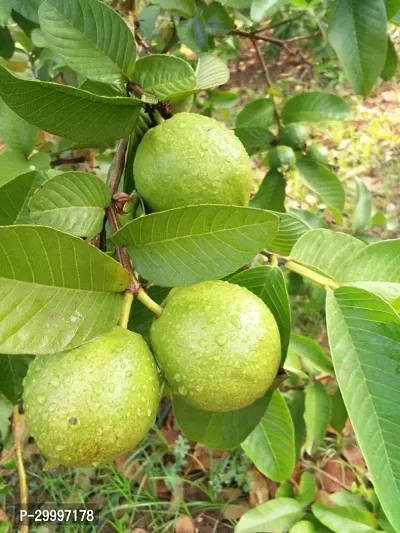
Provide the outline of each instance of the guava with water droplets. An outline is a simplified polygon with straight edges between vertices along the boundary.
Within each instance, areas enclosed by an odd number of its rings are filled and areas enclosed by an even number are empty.
[[[280,365],[281,349],[279,330],[273,315],[261,299],[244,287],[221,281],[207,281],[196,285],[172,289],[165,301],[162,315],[153,322],[150,334],[151,346],[167,381],[174,394],[182,396],[185,401],[203,410],[224,412],[239,409],[251,404],[264,395],[274,381]]]
[[[182,113],[176,115],[148,131],[143,138],[137,151],[134,163],[135,184],[139,193],[152,211],[160,211],[184,206],[206,204],[217,204],[247,206],[251,190],[251,170],[249,157],[239,139],[222,123],[211,118],[192,113]]]
[[[292,123],[285,126],[285,127],[280,134],[279,138],[281,145],[286,145],[294,149],[298,149],[304,147],[309,136],[309,131],[306,125],[300,124]]]
[[[269,164],[271,168],[276,169],[287,169],[294,168],[296,164],[296,156],[294,151],[291,147],[287,146],[277,146],[269,151],[268,155],[269,157]]]
[[[155,361],[146,343],[139,334],[117,327],[95,340],[70,351],[52,355],[37,356],[30,365],[24,384],[24,403],[27,426],[50,465],[62,464],[67,466],[82,467],[107,463],[133,448],[147,433],[154,421],[159,401],[159,377]]]

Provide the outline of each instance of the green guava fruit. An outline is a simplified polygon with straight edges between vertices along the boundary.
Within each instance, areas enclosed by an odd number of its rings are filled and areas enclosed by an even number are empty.
[[[309,157],[310,157],[315,161],[322,163],[325,165],[329,165],[328,150],[325,146],[318,144],[314,144],[309,147],[308,152]]]
[[[24,383],[24,403],[27,426],[42,451],[52,465],[62,464],[77,467],[94,466],[112,461],[118,456],[132,449],[146,434],[154,421],[159,401],[159,378],[155,361],[142,336],[118,327],[95,340],[70,351],[53,355],[37,356],[30,365]]]
[[[269,159],[269,164],[271,168],[276,169],[294,168],[296,163],[296,156],[292,148],[288,146],[278,146],[268,151]]]
[[[239,139],[223,124],[211,118],[192,113],[179,113],[146,133],[137,151],[134,163],[134,172],[136,188],[152,211],[160,211],[189,205],[210,204],[218,204],[247,206],[251,189],[251,171],[249,158]]]
[[[307,127],[301,124],[292,123],[286,126],[282,131],[279,138],[282,145],[286,145],[294,149],[299,149],[305,146],[307,140],[309,136],[309,131]]]
[[[173,393],[182,396],[185,401],[203,410],[224,412],[239,409],[251,404],[257,399],[263,396],[275,379],[280,364],[281,352],[279,329],[271,312],[261,299],[243,287],[223,281],[208,281],[191,286],[172,289],[165,301],[162,315],[153,322],[150,333],[151,346]]]

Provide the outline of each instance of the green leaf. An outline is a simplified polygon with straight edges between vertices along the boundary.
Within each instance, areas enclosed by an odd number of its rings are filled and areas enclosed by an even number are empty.
[[[2,0],[0,4],[0,26],[2,27],[6,26],[8,22],[11,17],[12,5],[12,0]]]
[[[275,114],[272,99],[270,98],[264,98],[253,101],[244,107],[237,115],[235,123],[236,127],[249,127],[254,126],[262,128],[266,128],[272,125],[275,118]]]
[[[138,20],[140,20],[140,33],[146,43],[151,41],[158,17],[160,14],[160,7],[155,5],[147,5],[140,10]]]
[[[326,431],[330,420],[331,406],[331,399],[324,385],[320,382],[316,381],[308,384],[305,390],[305,407],[304,418],[306,426],[306,435],[305,450],[310,455],[314,454],[324,440]]]
[[[34,193],[29,203],[30,217],[37,224],[54,228],[79,237],[93,237],[101,232],[105,213],[105,208],[110,203],[111,195],[105,183],[97,177],[91,174],[82,172],[65,172],[48,181]]]
[[[309,226],[296,217],[285,213],[278,213],[280,220],[280,224],[277,235],[267,247],[269,251],[284,256],[288,256],[296,242],[306,233],[310,230]]]
[[[187,18],[193,17],[195,13],[195,4],[194,0],[153,0],[153,3],[159,6],[163,9],[175,15]]]
[[[389,20],[395,16],[400,10],[400,1],[398,0],[385,0],[387,15],[388,20]]]
[[[253,462],[259,471],[267,477],[275,481],[280,483],[289,479],[294,468],[295,464],[294,431],[292,419],[287,404],[279,391],[275,390],[261,421],[241,445],[243,449]]]
[[[311,504],[314,500],[316,493],[317,487],[315,478],[310,472],[306,471],[302,473],[300,480],[298,492],[296,496],[297,501],[298,501],[305,506]]]
[[[39,18],[38,11],[41,4],[44,0],[12,0],[12,6],[14,10],[28,20],[36,23],[39,22]]]
[[[234,131],[236,135],[240,140],[244,146],[248,154],[251,155],[269,150],[271,147],[271,143],[274,139],[274,135],[266,128],[257,127],[255,126],[248,127],[236,127]]]
[[[378,242],[362,247],[357,255],[353,254],[341,279],[344,283],[354,285],[363,288],[381,296],[389,301],[392,301],[400,296],[400,262],[398,261],[400,250],[400,239],[391,240]]]
[[[330,230],[320,229],[310,231],[301,237],[294,246],[291,253],[291,259],[296,262],[311,268],[328,277],[339,282],[344,280],[345,273],[349,266],[360,251],[367,247],[359,240],[349,235],[339,232],[334,232]]]
[[[293,333],[290,339],[290,348],[301,357],[311,362],[313,366],[322,372],[334,376],[334,371],[332,362],[329,357],[316,341],[310,338],[297,334]]]
[[[200,90],[212,88],[222,85],[228,82],[230,74],[225,62],[216,56],[211,54],[203,54],[199,57],[196,69],[196,79],[197,77],[196,89]]]
[[[39,131],[37,127],[31,125],[21,118],[13,111],[0,99],[0,137],[9,149],[27,156],[29,156],[32,151],[35,147]]]
[[[15,50],[15,43],[13,38],[8,27],[4,27],[4,28],[0,26],[0,57],[6,58],[6,60],[10,59],[13,55]]]
[[[362,179],[356,178],[357,192],[356,205],[355,212],[353,218],[353,233],[361,232],[367,230],[371,226],[372,214],[372,201],[370,193],[365,183]]]
[[[140,100],[129,98],[111,98],[98,96],[72,87],[44,82],[24,80],[13,75],[5,67],[0,66],[0,95],[6,104],[22,118],[44,130],[77,142],[86,142],[99,143],[129,136],[134,129],[141,107]]]
[[[173,396],[173,408],[177,423],[181,430],[192,440],[204,443],[213,448],[220,449],[231,449],[237,447],[253,430],[260,421],[271,398],[271,393],[267,392],[265,396],[257,400],[251,405],[241,409],[229,412],[216,412],[204,411],[188,404],[179,396]]]
[[[251,199],[249,204],[251,207],[280,212],[285,212],[285,206],[286,188],[287,182],[283,175],[277,170],[271,169],[264,178],[255,196]]]
[[[220,0],[222,4],[235,9],[245,9],[250,8],[252,1],[253,0]]]
[[[201,281],[221,278],[235,271],[249,261],[273,239],[279,226],[279,220],[276,215],[259,210],[229,206],[192,206],[157,213],[138,218],[129,223],[112,237],[116,245],[127,246],[134,260],[135,267],[142,277],[162,286],[178,286],[194,284]]]
[[[135,300],[133,304],[128,327],[129,330],[141,334],[148,344],[149,342],[150,327],[154,320],[154,313],[147,308],[147,307],[137,300]],[[167,296],[170,290],[169,288],[154,286],[146,290],[147,294],[157,303],[161,305]]]
[[[287,531],[304,516],[303,506],[295,500],[290,498],[278,498],[269,501],[245,513],[240,519],[235,529],[235,533],[283,533]]]
[[[329,495],[329,500],[342,507],[351,506],[359,509],[363,511],[369,510],[367,506],[360,494],[350,492],[346,490],[342,490],[344,491],[339,491]]]
[[[0,355],[0,393],[4,395],[14,406],[20,399],[22,395],[22,382],[27,372],[31,357],[27,356],[5,355]]]
[[[332,405],[330,425],[334,428],[333,429],[339,433],[342,433],[348,418],[348,415],[346,407],[344,403],[342,395],[339,388],[331,398],[331,407]]]
[[[23,174],[15,178],[8,182],[0,188],[0,226],[31,223],[28,208],[28,203],[32,195],[35,191],[45,180],[42,172],[33,171]]]
[[[305,401],[305,395],[303,390],[293,390],[288,406],[292,417],[294,427],[295,437],[295,445],[296,459],[298,460],[301,452],[301,448],[303,444],[306,431],[304,419]]]
[[[38,354],[53,353],[69,349],[89,341],[111,329],[117,323],[122,299],[121,293],[128,285],[130,281],[128,273],[115,261],[92,246],[77,238],[50,228],[38,226],[9,226],[0,228],[0,245],[3,259],[0,264],[0,353],[13,354]]]
[[[279,328],[281,340],[282,358],[282,364],[286,357],[291,331],[291,315],[289,299],[284,278],[281,269],[277,267],[265,266],[260,266],[239,273],[229,278],[229,282],[243,286],[261,298],[273,314]]]
[[[228,33],[234,29],[234,21],[229,15],[224,7],[218,2],[214,1],[209,4],[203,7],[202,11],[206,24],[207,32],[213,35],[222,35]]]
[[[86,91],[99,96],[103,96],[114,97],[123,96],[121,89],[116,86],[92,80],[86,79],[79,87],[79,89]]]
[[[6,441],[10,431],[10,418],[12,414],[12,405],[7,399],[0,396],[0,440]]]
[[[94,80],[118,85],[130,77],[134,69],[136,54],[136,46],[133,34],[124,21],[116,12],[104,3],[97,0],[45,0],[40,7],[39,14],[41,29],[50,48],[58,55],[74,70]]]
[[[393,43],[388,36],[388,44],[386,60],[383,69],[381,73],[381,77],[386,81],[391,80],[395,76],[398,66],[398,58],[396,50]]]
[[[366,511],[362,511],[352,506],[343,507],[339,506],[335,507],[327,506],[320,503],[317,503],[312,506],[312,512],[318,520],[332,531],[336,533],[375,533],[378,526],[378,523],[372,514]]]
[[[255,22],[260,22],[273,15],[286,4],[288,0],[253,0],[251,6],[251,10],[250,15],[251,19]]]
[[[20,153],[11,151],[8,151],[0,154],[0,186],[2,186],[16,177],[28,171],[30,165],[28,160]]]
[[[208,37],[205,20],[202,14],[198,13],[194,16],[195,17],[180,21],[177,27],[177,33],[179,38],[182,43],[192,50],[197,53],[207,52],[209,49]]]
[[[398,512],[398,503],[400,499],[400,473],[398,461],[398,452],[400,428],[400,318],[391,306],[373,294],[358,288],[343,287],[327,295],[327,314],[328,336],[337,378],[359,445],[367,463],[378,496],[385,512],[395,529],[400,530],[400,516]]]
[[[281,115],[285,124],[296,122],[316,122],[338,120],[344,120],[350,115],[350,108],[345,100],[333,94],[324,92],[308,92],[310,93],[299,94],[287,100],[283,107]]]
[[[170,99],[174,94],[189,91],[193,91],[196,87],[196,77],[191,65],[182,59],[173,56],[159,55],[155,54],[142,58],[137,61],[133,80],[145,91],[149,93],[158,99],[163,100]]]
[[[353,88],[357,93],[366,96],[370,93],[381,73],[385,63],[387,52],[387,34],[386,11],[383,0],[336,0],[335,6],[328,33],[328,37]]]
[[[304,184],[319,196],[326,205],[339,211],[343,211],[345,202],[345,195],[343,186],[338,177],[334,174],[323,164],[308,156],[299,156],[296,163],[297,169],[300,177]]]

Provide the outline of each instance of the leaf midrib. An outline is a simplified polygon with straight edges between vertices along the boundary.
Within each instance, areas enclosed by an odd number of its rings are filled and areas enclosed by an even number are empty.
[[[112,294],[122,294],[123,291],[119,291],[115,290],[113,291],[109,291],[90,289],[83,289],[79,288],[65,287],[57,285],[49,285],[47,284],[28,281],[12,278],[8,278],[0,275],[0,280],[13,281],[16,283],[20,283],[32,285],[38,288],[41,287],[45,287],[54,289],[58,290],[62,290],[78,292],[92,293],[109,295]],[[1,301],[0,304],[1,307]]]

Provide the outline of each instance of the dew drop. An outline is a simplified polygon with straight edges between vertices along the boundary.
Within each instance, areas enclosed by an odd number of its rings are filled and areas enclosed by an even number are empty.
[[[40,394],[37,398],[37,400],[40,405],[44,405],[46,400],[45,396],[41,395]]]
[[[55,449],[57,452],[62,452],[60,451],[64,450],[65,446],[61,445],[57,445],[56,444]]]
[[[200,340],[199,344],[202,348],[206,348],[207,346],[207,342],[204,340]]]
[[[60,383],[59,379],[55,377],[51,379],[50,382],[51,385],[56,388],[59,387]]]
[[[240,318],[236,316],[232,317],[231,321],[235,328],[240,329],[241,329],[242,325],[241,324]]]
[[[181,382],[182,378],[180,374],[178,373],[175,374],[173,379],[177,382],[179,382],[177,383]]]
[[[151,409],[148,409],[147,412],[148,417],[152,416],[151,415]]]
[[[184,395],[188,394],[187,393],[187,389],[183,386],[180,386],[178,390],[179,392],[179,394]]]
[[[216,341],[219,346],[224,346],[227,342],[227,336],[223,334],[216,336]]]

